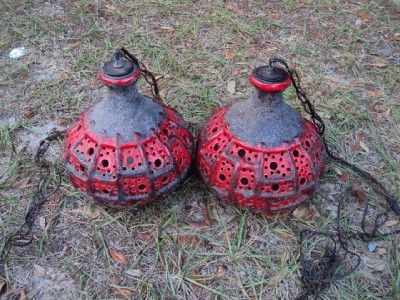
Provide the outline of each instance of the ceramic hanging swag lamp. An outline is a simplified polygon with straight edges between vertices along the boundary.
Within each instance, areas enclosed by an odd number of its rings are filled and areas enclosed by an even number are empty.
[[[254,96],[249,99],[219,109],[207,120],[198,136],[197,164],[202,178],[208,185],[217,198],[223,201],[240,205],[272,212],[287,209],[299,204],[312,194],[324,169],[326,155],[323,141],[314,124],[304,118],[294,109],[284,101],[283,92],[291,83],[290,75],[283,69],[269,65],[256,67],[250,74],[250,82],[255,88]]]
[[[148,203],[163,198],[179,185],[188,172],[190,166],[193,146],[191,133],[187,128],[183,119],[175,110],[151,98],[142,95],[137,89],[137,82],[143,73],[148,71],[139,67],[139,63],[124,51],[118,50],[109,62],[105,63],[99,74],[99,78],[108,88],[108,93],[101,101],[94,105],[81,115],[75,124],[68,132],[64,149],[64,159],[67,171],[72,183],[78,190],[105,205],[111,207],[127,207]]]

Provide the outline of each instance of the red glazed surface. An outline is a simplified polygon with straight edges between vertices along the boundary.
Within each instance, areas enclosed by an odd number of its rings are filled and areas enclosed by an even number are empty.
[[[127,85],[131,83],[137,79],[140,75],[141,74],[141,70],[138,68],[136,72],[129,77],[121,79],[117,79],[108,77],[102,72],[99,72],[98,76],[99,78],[104,84],[109,85]]]
[[[264,92],[277,92],[285,90],[291,83],[291,79],[289,76],[284,82],[276,83],[266,83],[256,79],[253,73],[251,73],[249,77],[249,80],[253,86]]]
[[[248,207],[270,211],[276,211],[289,208],[301,203],[314,191],[317,182],[324,169],[324,161],[325,151],[322,139],[318,134],[314,125],[303,118],[302,123],[305,132],[291,144],[284,144],[279,147],[269,148],[260,144],[256,147],[247,145],[231,134],[225,120],[225,114],[230,107],[225,107],[216,111],[208,120],[198,136],[198,145],[197,160],[198,168],[203,179],[210,187],[214,194],[223,201],[237,204],[244,207]]]
[[[162,107],[165,117],[157,128],[145,139],[133,132],[131,142],[120,143],[117,139],[108,139],[103,135],[91,131],[86,121],[86,113],[83,113],[76,123],[67,134],[64,151],[64,158],[71,181],[77,189],[109,207],[125,207],[152,202],[164,196],[177,186],[181,180],[187,173],[191,164],[192,137],[179,114],[173,109],[163,105]]]

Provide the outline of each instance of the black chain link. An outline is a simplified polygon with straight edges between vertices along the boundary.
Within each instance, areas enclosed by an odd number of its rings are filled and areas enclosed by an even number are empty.
[[[367,218],[369,211],[369,206],[368,201],[365,205],[361,223],[361,231],[355,232],[345,231],[340,224],[341,214],[345,196],[342,195],[338,203],[336,221],[336,227],[334,232],[316,231],[307,229],[300,232],[300,266],[301,280],[304,290],[296,299],[308,299],[309,296],[317,297],[332,284],[351,274],[357,269],[361,262],[361,257],[353,251],[349,250],[349,244],[355,240],[361,240],[367,242],[376,239],[380,239],[400,233],[400,230],[384,233],[380,233],[379,231],[389,218],[389,213],[393,212],[400,217],[400,208],[399,204],[394,196],[390,194],[383,184],[372,175],[337,155],[332,152],[324,136],[325,130],[325,125],[323,120],[318,114],[314,106],[307,97],[300,84],[300,78],[298,72],[294,69],[290,68],[284,59],[278,58],[270,58],[269,65],[283,69],[288,73],[291,78],[293,86],[300,101],[305,111],[311,118],[323,140],[327,155],[330,159],[352,170],[367,181],[376,193],[378,194],[386,201],[387,207],[385,211],[378,214],[374,217],[372,228],[368,231],[367,224]],[[313,238],[318,238],[318,237],[327,239],[330,245],[325,247],[318,257],[317,253],[312,257],[306,258],[305,244]],[[353,260],[353,264],[343,272],[346,268],[344,262],[349,258]],[[349,190],[345,190],[345,194],[349,194]]]
[[[160,96],[158,84],[157,80],[154,74],[148,70],[146,66],[136,58],[136,57],[123,47],[118,50],[120,51],[124,54],[127,59],[131,60],[134,64],[138,65],[147,83],[150,85],[153,98],[158,101],[162,102],[162,100]]]
[[[25,216],[25,221],[15,232],[7,236],[5,239],[3,247],[0,253],[0,277],[3,276],[8,255],[12,247],[22,247],[27,246],[32,243],[34,238],[31,233],[39,212],[43,206],[59,189],[61,185],[61,176],[62,172],[57,167],[57,166],[45,160],[44,156],[46,153],[52,141],[62,137],[65,131],[52,131],[45,139],[41,140],[35,156],[34,161],[39,170],[39,179],[37,187],[28,211]],[[55,168],[57,175],[57,181],[54,188],[50,191],[49,185],[50,177],[49,168]]]
[[[29,245],[33,242],[32,229],[39,213],[44,204],[58,191],[61,185],[61,176],[62,172],[54,165],[48,162],[44,158],[44,156],[52,142],[65,134],[65,131],[53,131],[44,139],[40,141],[34,160],[40,172],[38,185],[31,204],[25,216],[25,222],[13,233],[6,237],[2,250],[0,252],[0,277],[4,274],[5,265],[9,253],[12,247],[21,247]],[[159,91],[157,80],[152,72],[151,73],[143,63],[139,62],[137,58],[124,48],[117,50],[117,55],[121,54],[134,63],[138,65],[145,79],[151,87],[151,91],[154,99],[162,103]],[[49,167],[53,167],[56,171],[58,178],[56,185],[50,193],[48,185],[50,174],[48,170]]]

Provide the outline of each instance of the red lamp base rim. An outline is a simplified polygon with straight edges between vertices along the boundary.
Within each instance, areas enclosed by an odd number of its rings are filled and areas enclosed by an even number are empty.
[[[290,75],[285,81],[278,83],[268,83],[262,82],[255,78],[255,77],[252,71],[249,77],[250,83],[258,89],[264,92],[279,92],[284,90],[291,84],[291,80]]]
[[[131,83],[137,79],[140,76],[141,72],[141,71],[138,67],[137,71],[130,76],[126,78],[120,79],[113,79],[107,76],[102,72],[99,72],[98,76],[99,78],[104,84],[109,85],[127,85]]]

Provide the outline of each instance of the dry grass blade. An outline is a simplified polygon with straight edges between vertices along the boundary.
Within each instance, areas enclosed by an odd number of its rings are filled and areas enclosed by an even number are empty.
[[[206,222],[198,221],[185,221],[185,223],[195,230],[205,230],[209,228],[210,226],[210,224]]]
[[[369,66],[381,68],[385,68],[388,67],[388,63],[384,62],[385,61],[376,60],[375,61],[369,64],[366,64]]]

